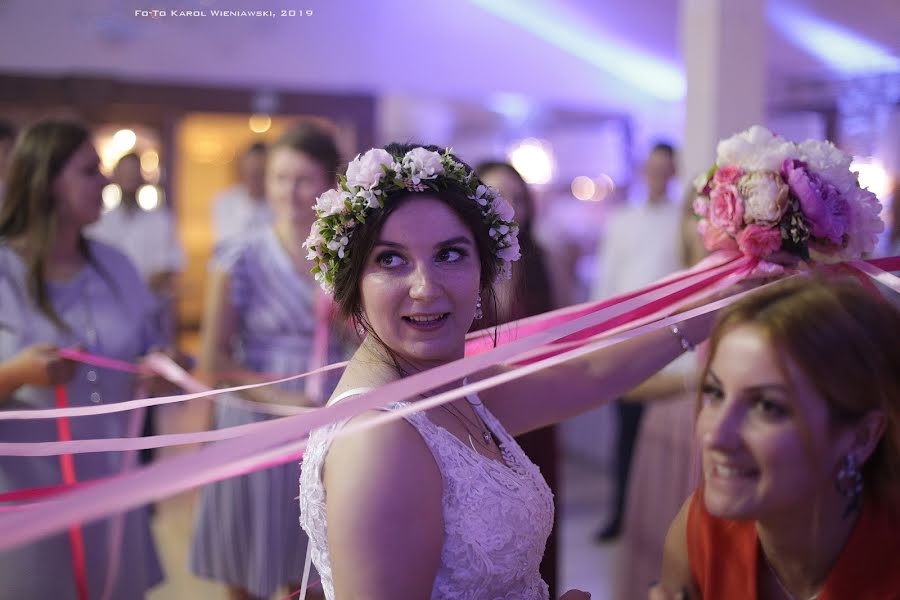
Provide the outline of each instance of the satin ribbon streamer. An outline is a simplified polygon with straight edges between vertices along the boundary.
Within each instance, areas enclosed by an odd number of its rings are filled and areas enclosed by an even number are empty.
[[[393,401],[412,397],[493,365],[508,361],[551,344],[585,335],[587,330],[610,329],[615,318],[629,313],[635,318],[648,312],[646,304],[668,297],[671,306],[690,296],[684,291],[719,267],[712,267],[698,278],[679,276],[675,284],[656,285],[657,292],[642,291],[612,303],[607,302],[593,305],[596,311],[585,315],[572,314],[580,310],[544,315],[553,323],[524,339],[516,339],[522,335],[521,328],[503,345],[398,381],[342,403],[305,414],[263,423],[260,430],[233,440],[218,442],[189,455],[179,456],[89,487],[77,488],[44,502],[0,517],[0,550],[64,529],[70,523],[96,518],[161,498],[197,486],[290,460],[302,452],[309,431]],[[436,405],[560,363],[586,352],[718,308],[730,302],[732,297],[599,342],[592,342],[538,361],[530,365],[416,402],[403,412],[381,413],[372,424]],[[882,275],[880,268],[900,270],[900,257],[877,261],[865,261],[870,269],[865,273],[900,293],[900,285]],[[752,265],[739,259],[718,273],[720,282],[728,276],[748,272]],[[170,397],[158,403],[179,401],[202,396],[193,393],[187,397]],[[18,412],[51,412],[47,410]],[[349,426],[343,433],[351,433]],[[257,386],[240,386],[244,389]]]

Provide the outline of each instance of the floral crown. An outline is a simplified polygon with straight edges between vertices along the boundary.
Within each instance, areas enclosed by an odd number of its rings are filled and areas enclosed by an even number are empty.
[[[401,157],[379,148],[372,149],[350,161],[345,176],[340,176],[338,187],[327,191],[318,197],[314,208],[317,218],[304,245],[308,249],[307,258],[315,263],[311,271],[326,293],[333,294],[336,275],[349,256],[352,237],[356,225],[364,222],[372,210],[383,208],[385,200],[392,194],[401,191],[423,192],[427,190],[439,191],[447,188],[447,184],[451,182],[460,186],[469,198],[479,206],[483,222],[489,233],[491,248],[498,266],[498,278],[510,278],[511,262],[519,259],[518,227],[514,221],[514,209],[495,190],[481,183],[472,171],[453,157],[449,148],[440,153],[417,146]]]
[[[718,143],[716,164],[694,182],[698,194],[693,204],[694,211],[700,218],[698,229],[708,250],[738,250],[748,256],[764,259],[780,250],[809,261],[833,262],[855,259],[872,252],[884,225],[880,217],[881,205],[875,195],[859,186],[856,173],[850,171],[851,158],[827,141],[808,140],[796,145],[758,125],[754,127]]]

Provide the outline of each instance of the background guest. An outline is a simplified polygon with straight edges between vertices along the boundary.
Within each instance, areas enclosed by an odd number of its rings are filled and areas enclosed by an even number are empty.
[[[135,386],[135,375],[72,363],[60,357],[58,348],[78,346],[91,353],[133,362],[161,343],[158,305],[130,261],[120,251],[85,237],[83,230],[101,216],[101,190],[108,182],[99,169],[99,159],[86,129],[79,124],[46,120],[25,130],[11,157],[6,198],[0,210],[0,366],[0,410],[55,408],[54,386],[64,385],[71,407],[132,400]],[[149,525],[146,506],[118,517],[79,525],[83,540],[78,542],[66,535],[55,535],[29,545],[0,553],[0,598],[82,598],[76,583],[79,569],[73,567],[73,545],[83,548],[86,597],[140,598],[162,578]],[[0,457],[0,488],[1,492],[64,484],[60,457],[4,457]],[[127,437],[129,412],[69,419],[72,439]],[[59,438],[55,419],[0,421],[0,438],[5,442],[42,442]],[[74,455],[74,474],[80,482],[116,474],[124,467],[122,453],[86,453]],[[123,519],[121,546],[112,547],[110,531],[117,518]]]
[[[230,238],[237,237],[264,227],[270,224],[274,217],[270,204],[266,201],[265,188],[267,147],[263,142],[257,142],[248,147],[240,159],[238,166],[238,183],[222,191],[213,201],[212,213],[214,240],[218,244]]]
[[[323,295],[310,273],[303,244],[315,215],[312,209],[317,197],[335,183],[340,156],[331,136],[314,125],[303,124],[285,133],[269,150],[265,189],[276,218],[273,224],[227,240],[218,247],[209,277],[199,368],[215,383],[243,384],[267,376],[298,374],[342,359],[344,355],[340,340],[331,333],[330,300]],[[298,525],[299,514],[296,501],[299,464],[288,464],[220,482],[203,488],[192,546],[191,562],[194,573],[229,584],[230,598],[267,598],[281,586],[300,581],[307,540]],[[264,411],[267,404],[316,407],[331,393],[333,379],[317,391],[311,385],[315,377],[244,393],[241,404],[225,399],[216,405],[216,426],[221,428],[261,421],[272,417]],[[316,348],[319,339],[328,346]]]

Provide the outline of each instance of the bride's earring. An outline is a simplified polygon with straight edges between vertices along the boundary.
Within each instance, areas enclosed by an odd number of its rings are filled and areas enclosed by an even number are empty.
[[[481,320],[484,315],[482,307],[482,300],[480,292],[477,297],[474,320]]]

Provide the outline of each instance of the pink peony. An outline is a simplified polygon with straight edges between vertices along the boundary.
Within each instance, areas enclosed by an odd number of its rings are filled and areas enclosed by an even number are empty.
[[[715,227],[735,236],[743,224],[744,210],[743,202],[735,185],[731,184],[716,185],[710,195],[709,218],[711,224]]]
[[[730,184],[735,184],[743,174],[743,170],[739,167],[733,164],[729,164],[718,168],[713,175],[713,180],[717,185]]]
[[[780,230],[774,227],[767,227],[751,224],[739,233],[737,237],[737,244],[742,253],[746,255],[758,258],[763,258],[771,254],[776,251],[781,247],[782,241]]]
[[[738,246],[733,237],[724,231],[711,225],[707,219],[701,219],[698,223],[698,231],[703,241],[705,248],[710,251],[721,250],[737,250]]]

